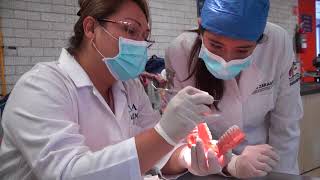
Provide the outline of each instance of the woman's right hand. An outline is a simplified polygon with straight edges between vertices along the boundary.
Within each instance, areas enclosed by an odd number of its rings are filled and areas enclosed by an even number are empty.
[[[188,86],[180,91],[170,101],[164,112],[163,116],[159,122],[155,127],[155,129],[170,145],[174,146],[187,136],[188,133],[198,124],[205,121],[208,117],[203,114],[206,113],[211,112],[210,108],[206,105],[212,104],[214,100],[208,93],[192,87]]]
[[[178,163],[182,166],[186,168],[191,173],[198,176],[207,176],[213,174],[217,174],[221,172],[222,168],[221,164],[219,163],[219,159],[216,155],[212,149],[209,149],[207,153],[204,147],[204,145],[201,139],[197,139],[196,144],[191,147],[185,146],[182,150],[179,156]]]
[[[271,146],[267,144],[265,144],[261,145],[247,146],[240,155],[236,155],[232,157],[230,162],[227,167],[228,172],[234,177],[239,178],[248,178],[264,176],[271,172],[272,170],[277,164],[280,159],[280,157],[279,156]]]

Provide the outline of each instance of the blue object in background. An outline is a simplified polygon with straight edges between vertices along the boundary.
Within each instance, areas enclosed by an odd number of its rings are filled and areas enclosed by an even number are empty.
[[[146,72],[154,74],[160,74],[163,69],[165,69],[165,63],[163,58],[158,57],[155,55],[153,55],[147,62],[145,69]]]

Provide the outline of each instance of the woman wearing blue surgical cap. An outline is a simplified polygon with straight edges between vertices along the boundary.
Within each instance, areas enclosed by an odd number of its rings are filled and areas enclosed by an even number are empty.
[[[172,42],[166,52],[166,67],[168,78],[176,90],[190,85],[207,92],[218,101],[212,109],[222,115],[207,122],[213,134],[217,138],[232,125],[237,125],[245,131],[246,139],[240,146],[233,151],[234,155],[228,165],[223,168],[223,172],[239,178],[245,178],[257,176],[263,176],[272,171],[287,173],[298,174],[298,167],[297,160],[300,134],[299,121],[302,117],[303,113],[300,94],[299,71],[295,70],[294,63],[295,58],[290,38],[285,30],[274,24],[267,22],[269,7],[269,0],[206,0],[199,21],[199,27],[197,31],[184,33]]]
[[[181,149],[176,146],[198,123],[205,121],[204,112],[211,112],[206,104],[212,104],[214,99],[207,93],[192,87],[187,87],[176,95],[171,101],[163,114],[162,118],[154,112],[141,84],[137,78],[144,70],[147,59],[147,52],[150,29],[150,20],[147,0],[79,0],[80,9],[78,22],[74,25],[74,35],[70,39],[70,45],[68,49],[62,49],[58,61],[37,64],[18,81],[10,95],[2,119],[4,135],[0,148],[0,180],[7,180],[11,179],[20,180],[106,180],[141,180],[146,172],[151,169],[162,170],[163,175],[175,175],[186,169],[176,166]],[[220,167],[213,156],[210,161],[210,168],[211,172]]]

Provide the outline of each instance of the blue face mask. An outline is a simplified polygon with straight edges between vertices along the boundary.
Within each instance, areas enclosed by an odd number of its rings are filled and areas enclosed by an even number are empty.
[[[111,73],[114,77],[115,79],[119,80],[124,81],[138,77],[145,69],[145,65],[146,65],[148,59],[147,52],[147,42],[143,41],[137,41],[129,39],[124,38],[122,37],[116,38],[109,33],[108,31],[103,28],[104,31],[108,34],[115,39],[119,41],[119,51],[118,55],[112,58],[108,58],[103,55],[97,48],[94,42],[92,42],[94,47],[97,51],[103,58],[103,60]]]
[[[218,56],[212,53],[203,45],[202,46],[199,56],[205,63],[206,66],[209,72],[214,76],[219,79],[225,80],[229,80],[234,78],[243,70],[247,68],[251,65],[252,60],[251,56],[248,57],[244,59],[230,60],[232,61],[227,62],[221,57]]]

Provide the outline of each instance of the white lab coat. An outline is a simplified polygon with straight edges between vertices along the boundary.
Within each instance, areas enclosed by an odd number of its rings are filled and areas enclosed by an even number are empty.
[[[115,116],[101,95],[93,85],[86,73],[70,54],[63,49],[58,62],[39,63],[30,71],[23,75],[14,88],[7,103],[3,117],[4,138],[0,150],[0,179],[29,180],[41,179],[48,180],[66,179],[89,180],[111,179],[126,180],[136,180],[142,178],[140,171],[134,136],[143,131],[154,126],[161,117],[152,110],[150,102],[139,80],[131,80],[124,82],[118,82],[112,87],[115,105]]]
[[[300,133],[299,122],[303,115],[303,111],[300,93],[299,70],[290,71],[295,60],[291,40],[285,30],[278,26],[268,22],[265,33],[268,37],[268,41],[257,46],[253,53],[253,64],[247,69],[242,72],[238,84],[235,79],[224,81],[225,90],[224,95],[218,105],[221,116],[208,124],[213,134],[218,137],[231,126],[235,124],[242,128],[246,134],[246,140],[233,153],[240,154],[246,145],[252,145],[268,143],[278,151],[281,159],[274,171],[297,174],[299,173],[297,159],[298,154]],[[188,85],[195,86],[194,77],[186,81],[184,81],[188,76],[188,62],[190,50],[197,36],[196,33],[185,32],[173,41],[166,51],[166,69],[168,74],[173,77],[174,89],[180,89]]]

